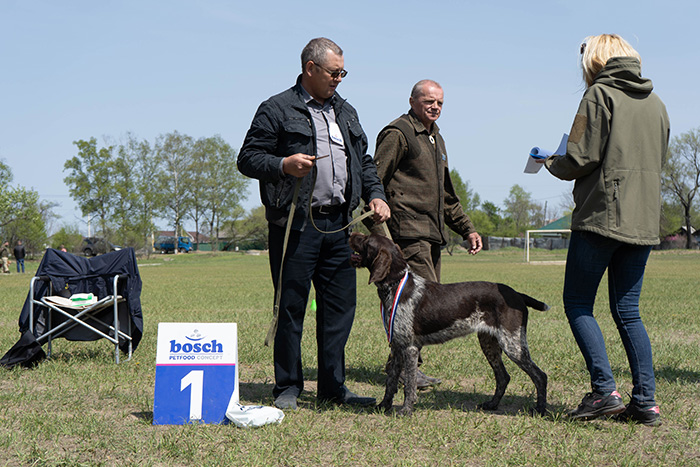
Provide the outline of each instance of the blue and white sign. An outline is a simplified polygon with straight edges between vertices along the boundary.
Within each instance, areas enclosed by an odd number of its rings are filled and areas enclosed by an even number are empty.
[[[230,404],[237,404],[239,400],[238,376],[237,327],[236,323],[159,323],[158,328],[155,389],[153,420],[154,425],[198,423],[222,423],[226,421],[226,411]]]

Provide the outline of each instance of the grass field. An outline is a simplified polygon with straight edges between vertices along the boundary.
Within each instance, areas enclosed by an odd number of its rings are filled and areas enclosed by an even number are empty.
[[[413,418],[399,418],[368,410],[357,410],[315,404],[316,371],[315,320],[308,312],[303,344],[306,385],[298,411],[287,412],[282,424],[244,431],[231,425],[152,426],[157,323],[162,322],[238,322],[241,403],[272,405],[272,349],[262,346],[272,309],[273,296],[266,255],[233,253],[156,256],[139,262],[143,285],[144,337],[132,360],[115,366],[112,347],[105,341],[77,343],[56,339],[53,358],[30,370],[0,370],[0,465],[212,466],[225,465],[266,466],[286,465],[495,466],[526,465],[607,466],[700,465],[700,301],[699,286],[700,253],[680,251],[653,253],[648,266],[642,298],[642,312],[654,349],[658,396],[664,424],[657,429],[605,420],[569,423],[562,414],[575,407],[590,388],[586,368],[568,327],[561,304],[564,264],[524,264],[522,250],[461,254],[443,257],[443,281],[482,280],[502,282],[551,304],[551,311],[530,313],[529,340],[533,360],[549,375],[549,415],[540,418],[526,415],[535,402],[532,381],[510,361],[505,361],[512,380],[498,412],[481,412],[475,407],[492,395],[495,380],[474,336],[423,349],[424,372],[444,379],[436,389],[420,393]],[[352,391],[381,398],[385,376],[383,370],[388,351],[374,286],[367,285],[367,271],[358,272],[358,312],[347,349],[347,384]],[[17,318],[28,291],[30,275],[38,263],[29,262],[29,274],[0,276],[0,355],[18,339]],[[607,287],[601,287],[596,308],[619,388],[627,403],[631,379],[623,348],[607,308]]]

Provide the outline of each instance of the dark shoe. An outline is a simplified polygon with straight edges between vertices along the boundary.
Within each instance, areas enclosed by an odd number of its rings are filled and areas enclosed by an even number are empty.
[[[606,395],[593,392],[586,394],[577,409],[571,411],[566,415],[570,419],[575,419],[591,420],[606,415],[613,415],[625,411],[625,406],[620,395],[616,390],[611,393]]]
[[[627,405],[625,410],[616,417],[617,421],[626,422],[632,421],[647,426],[660,426],[662,423],[660,419],[660,411],[658,405],[645,407],[641,407],[633,403]]]
[[[284,410],[286,409],[297,410],[298,407],[297,402],[297,396],[290,394],[282,394],[275,399],[274,404],[277,408]]]
[[[330,397],[324,397],[322,396],[318,398],[319,402],[330,402],[339,405],[345,405],[357,407],[367,407],[376,405],[376,399],[371,397],[366,397],[360,396],[352,392],[348,389],[344,387],[344,392],[342,396]]]
[[[442,382],[440,379],[431,377],[425,374],[419,369],[417,369],[416,374],[416,386],[418,390],[425,390],[431,387],[436,386]],[[404,374],[403,370],[399,376],[399,381],[403,386],[404,382]]]

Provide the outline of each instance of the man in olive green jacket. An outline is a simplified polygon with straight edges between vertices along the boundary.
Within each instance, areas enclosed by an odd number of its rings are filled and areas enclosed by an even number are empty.
[[[441,249],[446,243],[445,223],[470,244],[470,254],[477,254],[482,248],[482,240],[468,216],[463,210],[450,177],[446,147],[436,122],[440,115],[444,100],[443,88],[433,80],[421,80],[414,86],[409,99],[410,111],[386,126],[379,134],[374,158],[379,177],[382,181],[392,216],[387,223],[392,238],[401,248],[405,258],[414,272],[431,281],[439,282]],[[424,388],[440,383],[438,379],[429,377],[418,371],[418,388]]]

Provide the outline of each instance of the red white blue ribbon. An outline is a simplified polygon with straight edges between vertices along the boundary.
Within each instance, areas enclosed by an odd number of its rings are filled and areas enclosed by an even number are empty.
[[[397,288],[393,302],[391,311],[388,320],[385,314],[385,310],[382,302],[380,309],[383,322],[387,336],[388,342],[391,343],[393,336],[394,319],[395,319],[396,312],[401,295],[408,278],[408,271],[406,271]]]

